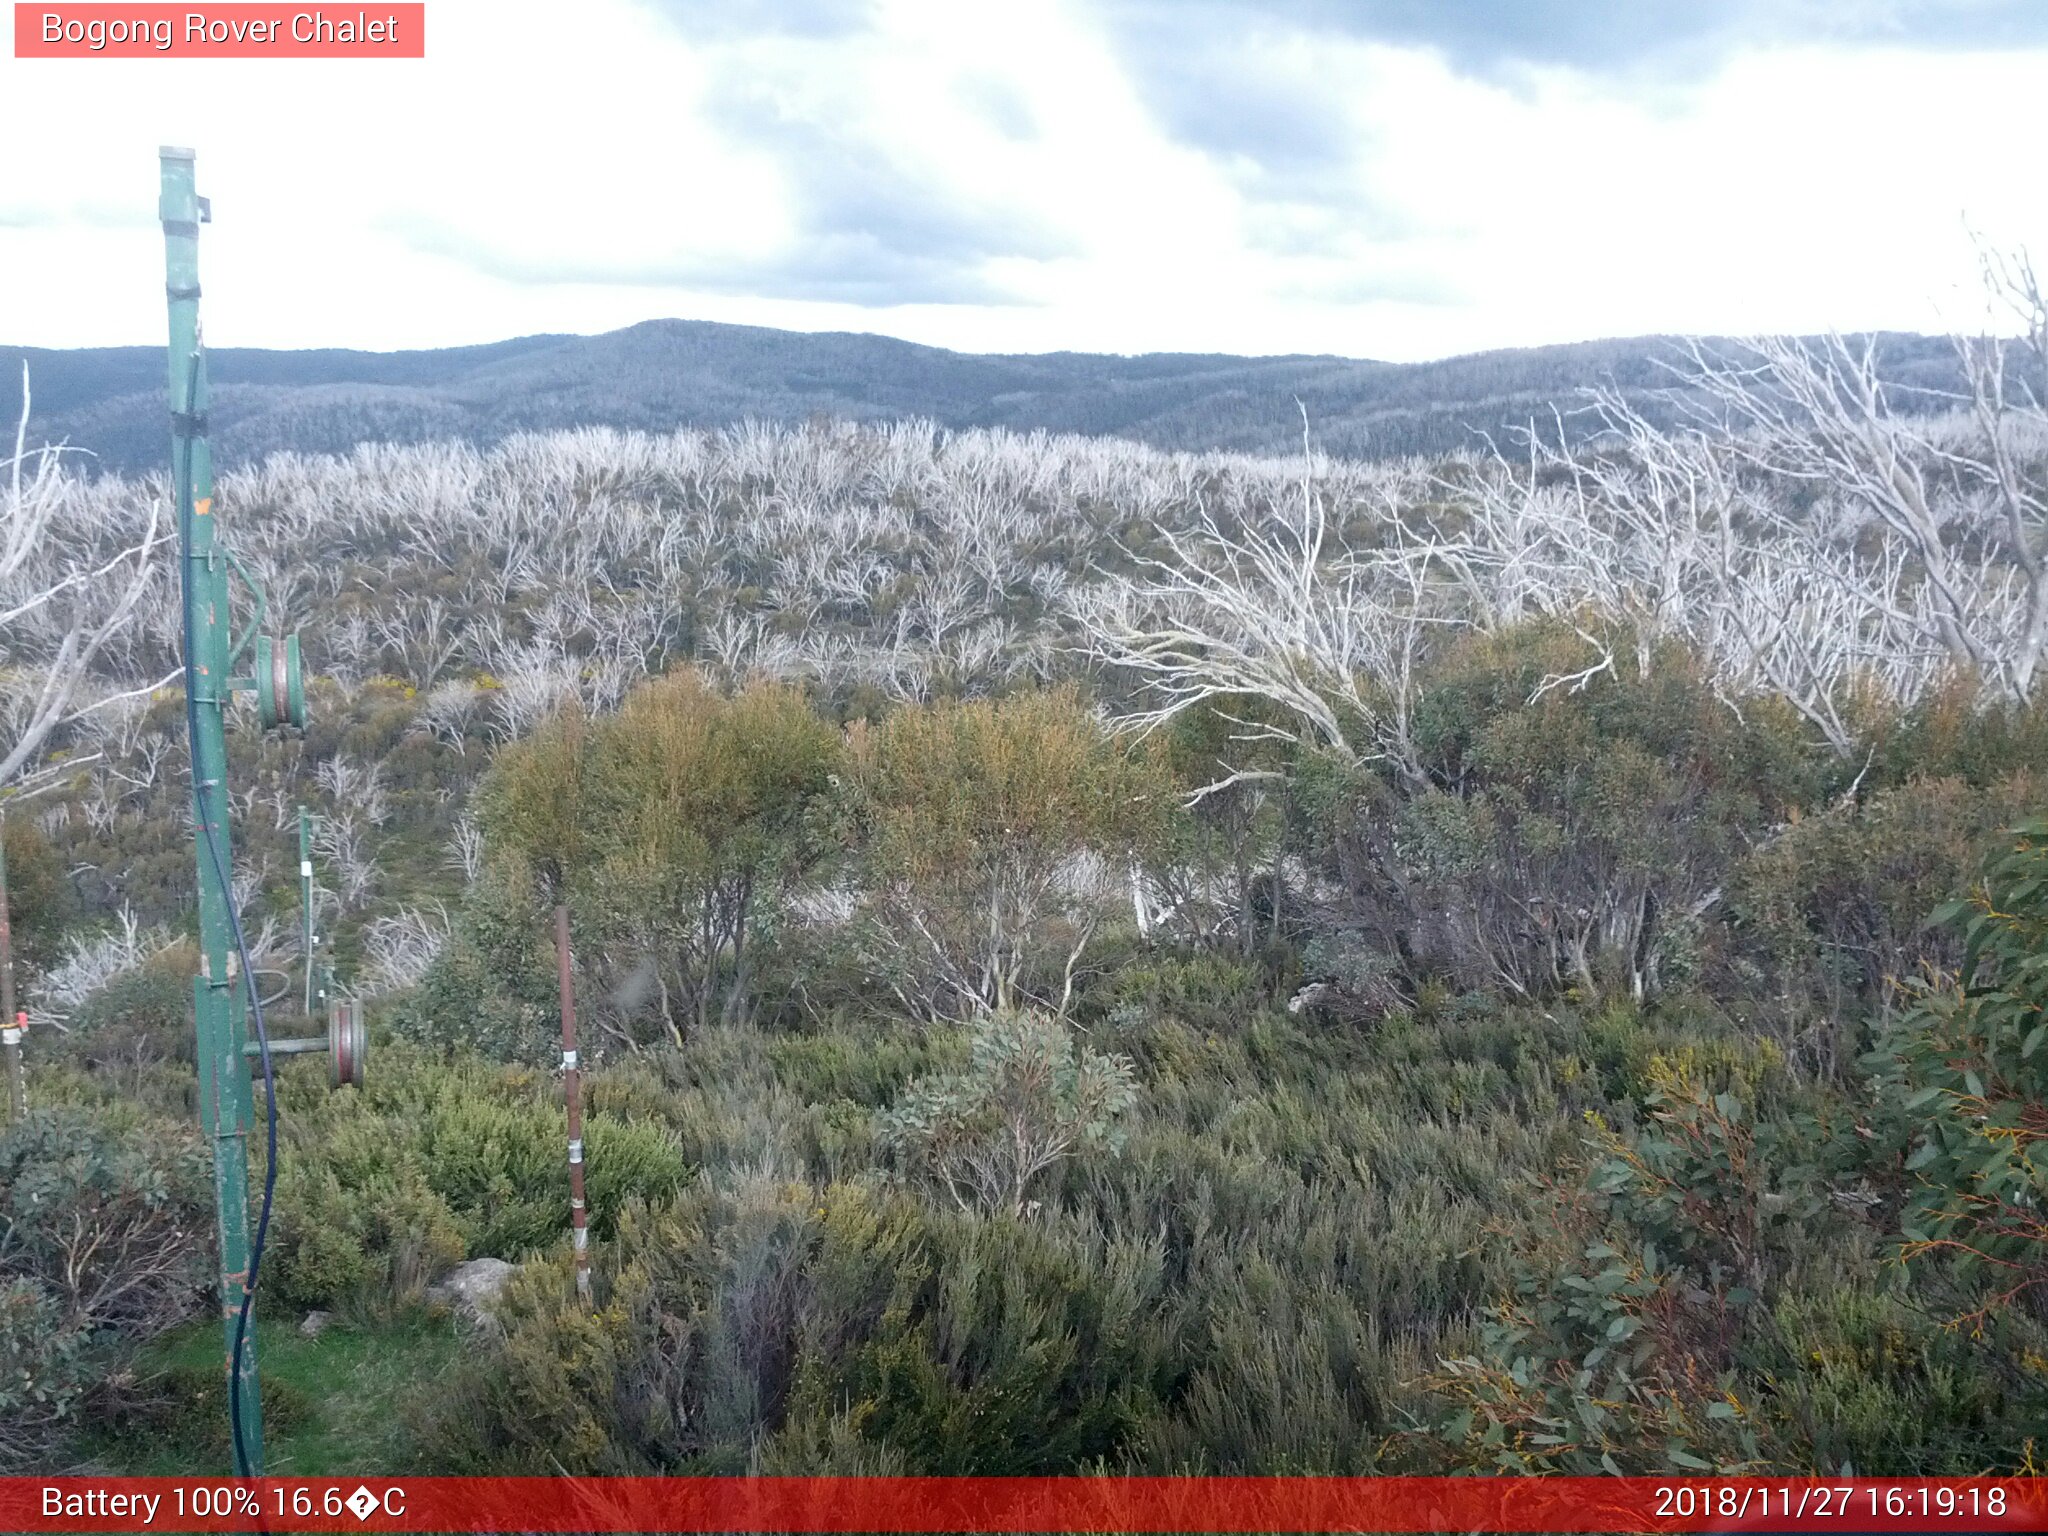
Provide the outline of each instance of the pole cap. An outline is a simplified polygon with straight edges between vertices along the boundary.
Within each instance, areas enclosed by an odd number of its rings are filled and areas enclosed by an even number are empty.
[[[196,151],[190,148],[174,146],[161,146],[159,150],[160,159],[192,161],[196,160]]]

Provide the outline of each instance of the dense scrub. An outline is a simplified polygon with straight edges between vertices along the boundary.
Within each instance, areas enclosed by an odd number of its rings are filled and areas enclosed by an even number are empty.
[[[1541,627],[1448,651],[1421,691],[1429,782],[1278,750],[1286,775],[1186,801],[1199,734],[1112,738],[1071,693],[895,709],[845,731],[782,684],[726,693],[679,673],[604,716],[567,715],[499,754],[477,797],[485,841],[442,950],[384,1012],[369,1088],[331,1095],[314,1065],[288,1071],[270,1305],[402,1316],[436,1272],[465,1255],[528,1259],[491,1331],[412,1401],[420,1465],[452,1469],[1060,1471],[1815,1467],[1900,1472],[2020,1465],[2048,1402],[2039,1209],[2040,1062],[2038,833],[2004,834],[2034,797],[2032,717],[1983,716],[1965,740],[1924,710],[1893,726],[1926,745],[1846,766],[1766,708],[1735,716],[1681,655],[1525,702],[1557,639]],[[94,989],[37,1057],[37,1098],[95,1125],[129,1186],[183,1116],[186,959],[172,946]],[[569,903],[598,1065],[585,1079],[598,1306],[578,1308],[567,1268],[559,1093],[545,1064],[554,1027],[545,915]],[[1961,929],[1923,920],[2008,850]],[[34,1367],[75,1415],[94,1374],[57,1357]],[[144,1333],[82,1319],[66,1337],[105,1351]],[[62,1298],[16,1285],[17,1338]]]
[[[232,735],[240,907],[276,1024],[300,1025],[296,805],[313,811],[321,952],[370,1009],[378,1045],[366,1089],[330,1095],[316,1063],[287,1062],[268,1309],[321,1308],[364,1330],[417,1330],[439,1271],[486,1254],[521,1265],[500,1307],[402,1409],[421,1468],[778,1471],[1956,1469],[2029,1465],[2048,1405],[2041,841],[2048,615],[2035,418],[1873,418],[1864,437],[1755,422],[1741,439],[1666,433],[1611,400],[1613,431],[1589,455],[1427,464],[1252,460],[908,426],[538,438],[273,461],[222,481],[250,562],[303,619],[319,677],[306,732]],[[159,591],[92,678],[112,698],[53,732],[8,842],[31,1014],[31,1121],[0,1136],[0,1330],[15,1464],[61,1463],[81,1419],[160,1425],[183,1398],[133,1365],[151,1334],[207,1309],[188,1034],[190,880],[175,696],[137,687],[168,663]],[[596,1305],[579,1306],[570,1276],[550,914],[567,907],[583,1032]],[[166,1255],[113,1307],[63,1254],[64,1231],[100,1231]],[[64,515],[104,542],[143,515],[145,489],[110,479],[79,490]],[[1856,360],[1835,357],[1809,414],[1853,405]],[[1821,365],[1786,354],[1772,400],[1796,399]]]

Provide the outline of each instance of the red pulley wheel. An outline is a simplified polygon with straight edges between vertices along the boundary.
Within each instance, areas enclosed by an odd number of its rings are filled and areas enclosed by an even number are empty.
[[[334,1087],[362,1086],[366,1053],[366,1036],[359,1003],[351,1001],[333,1003],[329,1012],[329,1047],[331,1082]]]

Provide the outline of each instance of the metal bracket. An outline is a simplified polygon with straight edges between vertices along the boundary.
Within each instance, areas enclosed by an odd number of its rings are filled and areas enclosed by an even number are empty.
[[[241,637],[232,644],[225,666],[231,671],[258,630],[267,611],[267,594],[260,583],[235,554],[231,545],[222,545],[229,566],[247,585],[255,599],[256,606]]]

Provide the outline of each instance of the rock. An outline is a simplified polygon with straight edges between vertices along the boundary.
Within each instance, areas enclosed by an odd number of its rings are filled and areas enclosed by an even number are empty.
[[[1337,994],[1337,989],[1329,982],[1317,981],[1303,987],[1288,1001],[1287,1012],[1291,1015],[1300,1015],[1306,1010],[1315,1010],[1328,1006]]]
[[[328,1328],[332,1321],[332,1312],[321,1310],[313,1310],[307,1314],[300,1325],[300,1332],[306,1337],[317,1338]]]
[[[446,1305],[472,1322],[488,1321],[490,1307],[517,1267],[501,1259],[487,1257],[468,1261],[458,1266],[426,1291],[426,1300]]]

